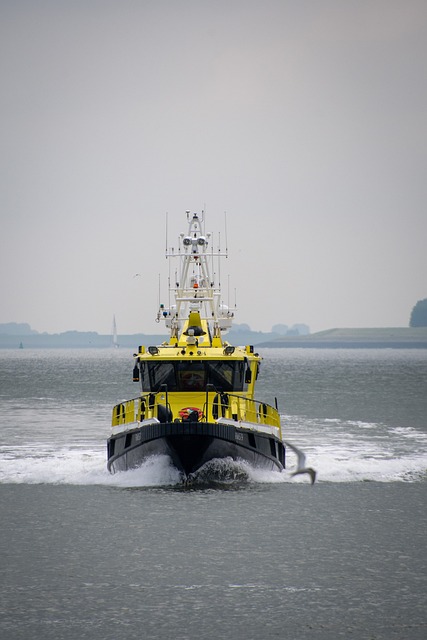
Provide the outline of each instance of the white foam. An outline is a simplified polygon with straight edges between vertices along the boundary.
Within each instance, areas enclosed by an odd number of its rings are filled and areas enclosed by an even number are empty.
[[[0,483],[95,485],[102,485],[126,487],[165,486],[182,483],[182,475],[172,464],[168,456],[154,456],[143,463],[138,469],[110,474],[107,469],[105,447],[91,448],[62,448],[56,451],[49,447],[33,445],[27,447],[3,448],[0,460]],[[192,479],[196,483],[206,483],[211,479],[224,484],[235,482],[278,483],[289,480],[289,474],[255,468],[242,461],[235,462],[231,459],[211,461]]]
[[[427,433],[404,426],[391,428],[381,424],[331,419],[305,418],[301,416],[286,416],[284,423],[285,438],[302,450],[306,456],[306,466],[313,467],[317,472],[317,482],[352,482],[375,481],[379,482],[420,481],[426,479],[427,459]],[[179,484],[183,478],[166,456],[158,456],[148,460],[139,469],[111,475],[106,468],[106,449],[103,443],[96,444],[92,441],[57,448],[41,443],[30,443],[25,445],[0,447],[0,483],[99,485],[127,487],[146,486],[165,486]],[[209,481],[210,472],[214,470],[216,482],[242,482],[267,484],[293,482],[310,484],[308,476],[291,476],[297,465],[296,455],[287,448],[286,470],[279,472],[255,468],[244,462],[217,461],[201,473],[198,479],[201,483]]]
[[[158,456],[154,456],[145,461],[139,468],[125,472],[116,473],[113,476],[109,475],[109,479],[104,484],[125,487],[160,486],[169,486],[179,484],[182,480],[182,474],[172,465],[168,456],[162,455]]]
[[[350,482],[373,481],[385,482],[404,481],[419,481],[425,479],[427,467],[427,433],[408,427],[392,427],[382,424],[350,420],[346,421],[340,420],[306,418],[299,416],[289,416],[285,419],[286,429],[286,439],[294,443],[305,452],[307,465],[316,469],[318,482]],[[287,467],[289,468],[296,462],[293,454],[287,450]]]
[[[0,460],[0,479],[1,483],[58,484],[92,484],[95,478],[101,478],[105,473],[105,452],[97,449],[75,448],[61,448],[56,451],[48,447],[44,448],[41,444],[24,447],[15,447],[12,452],[10,448]]]
[[[74,448],[70,449],[64,448],[56,451],[35,446],[26,449],[22,448],[12,456],[10,452],[2,457],[0,464],[0,483],[54,484],[93,485],[104,485],[128,487],[143,486],[151,486],[175,484],[181,480],[180,473],[171,465],[170,460],[167,456],[160,456],[147,460],[140,468],[123,473],[110,474],[107,469],[106,462],[105,448],[90,449]]]

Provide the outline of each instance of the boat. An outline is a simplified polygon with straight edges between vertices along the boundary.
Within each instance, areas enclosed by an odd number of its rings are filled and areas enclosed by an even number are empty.
[[[223,303],[221,289],[214,267],[228,253],[211,247],[212,233],[205,233],[204,213],[187,212],[188,231],[179,235],[178,250],[166,248],[166,259],[179,261],[179,267],[173,279],[169,276],[169,306],[159,303],[157,321],[163,321],[170,334],[168,340],[158,345],[140,346],[134,357],[133,380],[141,385],[138,397],[115,404],[112,414],[112,432],[107,443],[108,470],[113,473],[139,468],[151,456],[167,455],[185,480],[216,460],[244,461],[252,466],[280,472],[285,468],[285,444],[282,439],[280,418],[276,399],[274,407],[263,400],[255,399],[255,386],[260,370],[261,358],[252,345],[234,346],[225,340],[226,333],[232,326],[235,311]]]
[[[112,344],[113,348],[119,348],[118,338],[117,333],[117,327],[115,315],[113,315],[112,337]]]

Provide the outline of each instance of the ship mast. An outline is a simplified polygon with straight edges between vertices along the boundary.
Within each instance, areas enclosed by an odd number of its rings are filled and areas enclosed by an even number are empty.
[[[166,309],[161,303],[157,316],[157,321],[163,318],[167,327],[171,329],[171,344],[179,339],[181,333],[192,328],[194,323],[206,326],[209,339],[215,341],[219,347],[222,343],[221,334],[231,327],[234,314],[221,300],[220,282],[216,283],[216,274],[212,271],[215,259],[219,262],[221,258],[227,257],[227,251],[222,253],[220,247],[215,251],[210,247],[211,233],[205,233],[204,214],[187,212],[188,228],[187,233],[180,233],[178,251],[166,248],[166,259],[178,259],[180,267],[173,285],[169,282],[169,292],[176,302]]]
[[[112,336],[113,347],[116,348],[118,348],[119,347],[117,334],[117,328],[115,315],[113,315],[113,319]]]

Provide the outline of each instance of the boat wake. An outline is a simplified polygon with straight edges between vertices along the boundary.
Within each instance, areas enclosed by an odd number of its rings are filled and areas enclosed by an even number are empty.
[[[226,488],[229,487],[234,488],[244,486],[248,484],[259,483],[265,484],[280,483],[290,481],[290,474],[286,471],[279,472],[271,470],[267,470],[250,465],[247,461],[241,460],[236,461],[231,458],[215,459],[207,463],[195,473],[190,475],[184,482],[186,486],[199,488],[205,486]]]
[[[58,448],[42,443],[30,443],[17,446],[6,445],[0,446],[0,483],[99,485],[122,487],[176,486],[185,484],[192,487],[215,486],[231,487],[259,483],[265,484],[280,483],[304,483],[310,486],[310,479],[305,475],[291,476],[297,470],[298,460],[296,454],[288,447],[286,469],[281,472],[255,468],[245,462],[230,459],[212,460],[184,482],[183,476],[172,464],[168,456],[157,456],[147,460],[140,468],[112,475],[107,471],[105,445],[92,440]],[[317,471],[316,482],[416,482],[426,480],[427,458],[427,434],[411,427],[392,427],[382,424],[296,416],[285,416],[286,438],[304,452],[308,465]]]
[[[411,427],[392,427],[386,424],[328,418],[311,418],[304,416],[282,416],[286,424],[286,439],[298,443],[298,447],[303,450],[308,461],[317,470],[317,481],[338,482],[358,482],[362,481],[393,482],[405,481],[410,482],[427,480],[427,433]]]
[[[198,487],[208,485],[226,485],[243,484],[249,481],[249,475],[247,467],[244,463],[235,461],[231,458],[226,458],[222,459],[215,459],[208,462],[204,465],[196,472],[189,475],[184,481],[185,485],[190,487],[193,486]]]
[[[57,450],[47,447],[32,445],[33,446],[16,448],[0,447],[0,483],[38,484],[99,485],[128,488],[158,486],[181,486],[199,488],[210,486],[235,486],[253,482],[267,483],[272,482],[282,482],[289,478],[289,474],[262,470],[254,468],[244,461],[235,461],[230,458],[213,460],[206,464],[197,472],[185,478],[181,472],[174,467],[169,457],[164,455],[154,456],[148,459],[137,469],[111,474],[106,470],[105,451],[104,446],[97,448],[82,447],[62,448]]]

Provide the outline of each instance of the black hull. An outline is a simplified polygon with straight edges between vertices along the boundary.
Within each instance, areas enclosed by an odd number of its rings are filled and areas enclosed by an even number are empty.
[[[176,468],[187,476],[197,471],[207,462],[214,459],[232,458],[234,460],[244,460],[255,466],[280,471],[285,467],[285,449],[283,443],[276,437],[271,434],[266,434],[228,424],[189,422],[155,423],[138,427],[127,432],[113,435],[108,439],[108,468],[112,473],[138,468],[149,456],[165,454],[169,456]]]

